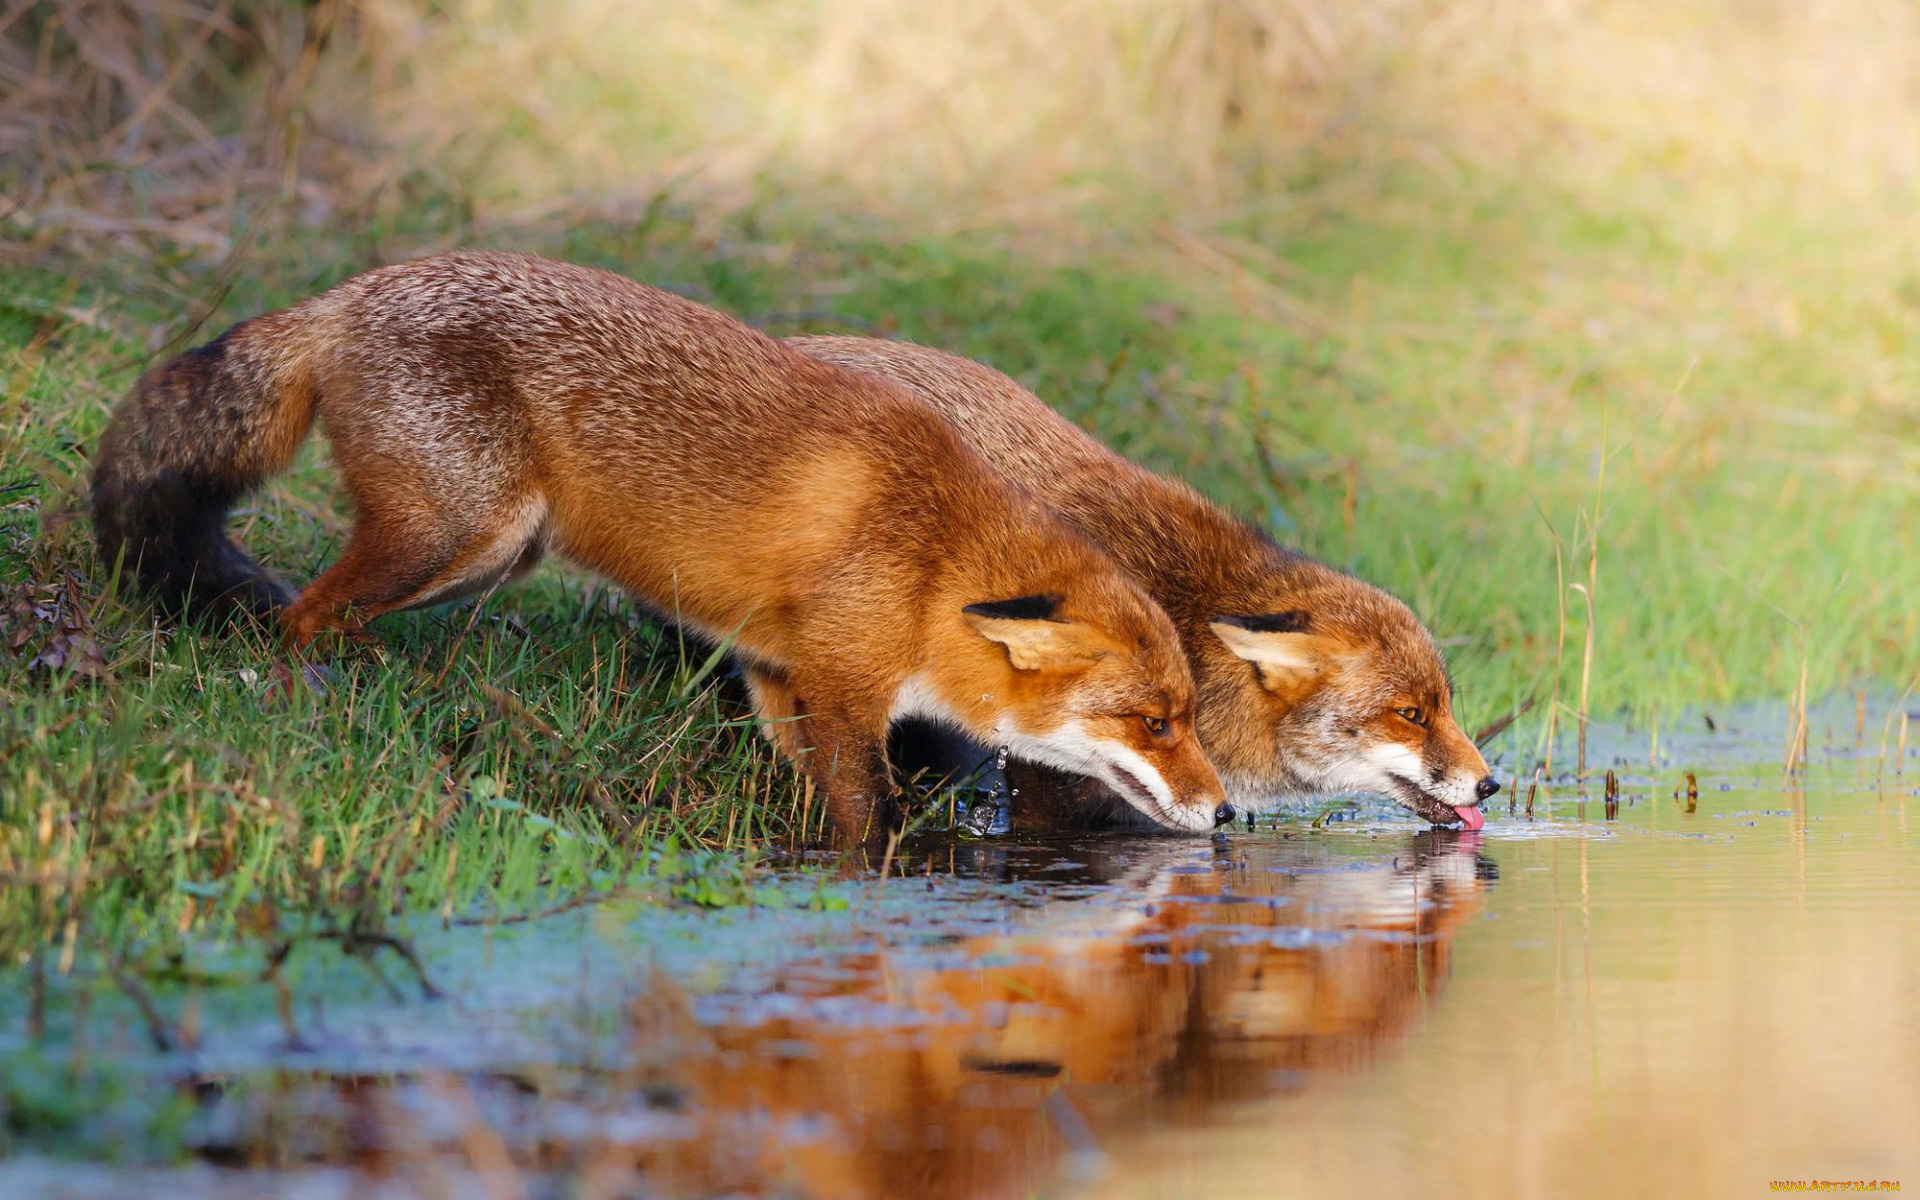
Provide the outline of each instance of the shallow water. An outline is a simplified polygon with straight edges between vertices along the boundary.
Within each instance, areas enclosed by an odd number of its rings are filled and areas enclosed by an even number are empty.
[[[893,878],[838,884],[834,910],[692,915],[607,910],[427,946],[454,1000],[335,1006],[311,1051],[289,1051],[274,1025],[239,1022],[194,1062],[208,1099],[192,1135],[209,1166],[161,1172],[89,1171],[31,1161],[0,1169],[6,1195],[704,1195],[739,1193],[840,1197],[1423,1195],[1523,1196],[1754,1195],[1783,1180],[1920,1181],[1920,911],[1914,775],[1876,777],[1875,753],[1829,747],[1794,787],[1737,732],[1667,743],[1656,772],[1624,770],[1620,806],[1538,795],[1532,820],[1498,802],[1483,834],[1430,831],[1366,805],[1351,820],[1234,830],[1211,839],[1099,836],[1049,841],[927,839],[909,845]],[[1675,795],[1684,768],[1698,772],[1698,802]]]

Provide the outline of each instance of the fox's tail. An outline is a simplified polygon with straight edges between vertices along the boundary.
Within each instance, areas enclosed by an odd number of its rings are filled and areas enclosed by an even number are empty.
[[[296,307],[243,322],[214,340],[149,371],[116,410],[96,455],[90,502],[100,551],[110,567],[118,561],[166,612],[175,615],[270,614],[290,601],[291,595],[225,534],[226,515],[240,497],[290,463],[313,423],[316,388],[308,353],[310,317]]]

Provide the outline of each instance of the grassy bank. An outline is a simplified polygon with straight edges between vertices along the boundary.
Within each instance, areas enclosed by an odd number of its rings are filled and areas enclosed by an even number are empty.
[[[1407,597],[1449,648],[1469,726],[1536,700],[1517,746],[1533,749],[1556,693],[1566,721],[1585,686],[1593,713],[1653,716],[1693,705],[1791,694],[1805,665],[1813,694],[1857,684],[1898,685],[1900,666],[1920,660],[1920,562],[1896,549],[1917,516],[1908,375],[1918,310],[1909,294],[1811,234],[1763,228],[1716,252],[1675,228],[1506,184],[1388,196],[1363,221],[1339,212],[1162,231],[1078,258],[1027,250],[1016,235],[873,238],[837,221],[764,220],[713,239],[678,217],[490,239],[610,266],[702,298],[778,332],[833,328],[886,332],[980,356],[1013,373],[1127,453],[1181,475],[1300,546]],[[348,658],[333,692],[275,700],[280,658],[262,633],[217,638],[157,627],[141,607],[112,597],[74,506],[88,448],[144,358],[141,339],[182,318],[54,273],[19,276],[7,301],[6,402],[6,848],[16,952],[108,897],[131,902],[152,934],[239,919],[258,896],[298,896],[318,910],[445,904],[578,887],[623,868],[637,839],[735,848],[794,829],[802,803],[793,774],[773,763],[674,640],[601,585],[562,568],[474,607],[389,618],[380,649]],[[337,548],[347,523],[317,448],[239,518],[241,535],[293,579],[310,577]],[[393,252],[399,230],[372,244],[282,247],[239,278],[206,329],[295,298]],[[1594,570],[1591,668],[1582,592]]]

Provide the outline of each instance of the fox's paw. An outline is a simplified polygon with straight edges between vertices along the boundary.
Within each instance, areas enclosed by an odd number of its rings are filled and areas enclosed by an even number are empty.
[[[290,701],[299,691],[306,691],[317,696],[324,696],[331,692],[338,680],[337,672],[324,664],[302,662],[290,665],[284,662],[276,662],[271,669],[272,677],[262,697],[265,704],[274,705]]]

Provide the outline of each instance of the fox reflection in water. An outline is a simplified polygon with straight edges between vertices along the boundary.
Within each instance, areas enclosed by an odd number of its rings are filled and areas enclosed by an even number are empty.
[[[673,1190],[767,1186],[818,1196],[961,1197],[1026,1194],[1050,1180],[1063,1160],[1088,1167],[1102,1144],[1145,1122],[1177,1127],[1205,1119],[1208,1106],[1307,1085],[1320,1072],[1358,1067],[1406,1036],[1446,985],[1452,938],[1497,874],[1474,834],[1433,831],[1389,839],[1327,838],[1244,837],[1197,852],[1191,843],[1131,839],[1005,849],[968,844],[932,851],[933,869],[1015,881],[1104,885],[1080,901],[1049,900],[994,934],[957,939],[931,955],[885,950],[782,974],[780,1016],[720,1020],[704,1030],[717,1052],[682,1062],[705,1134],[654,1162]]]
[[[1498,875],[1474,832],[1234,834],[1197,846],[1191,840],[1108,836],[1007,846],[996,841],[910,845],[901,865],[911,875],[934,875],[929,906],[892,904],[860,918],[877,947],[866,952],[803,956],[697,995],[664,978],[642,986],[620,1014],[623,1064],[528,1064],[458,1078],[283,1077],[210,1123],[207,1158],[262,1166],[347,1164],[374,1175],[430,1182],[426,1195],[463,1173],[522,1176],[568,1196],[703,1197],[728,1193],[879,1200],[1029,1196],[1099,1171],[1103,1153],[1150,1129],[1201,1129],[1236,1103],[1310,1086],[1392,1052],[1444,992],[1455,936]],[[927,883],[896,877],[883,885],[896,899]]]

